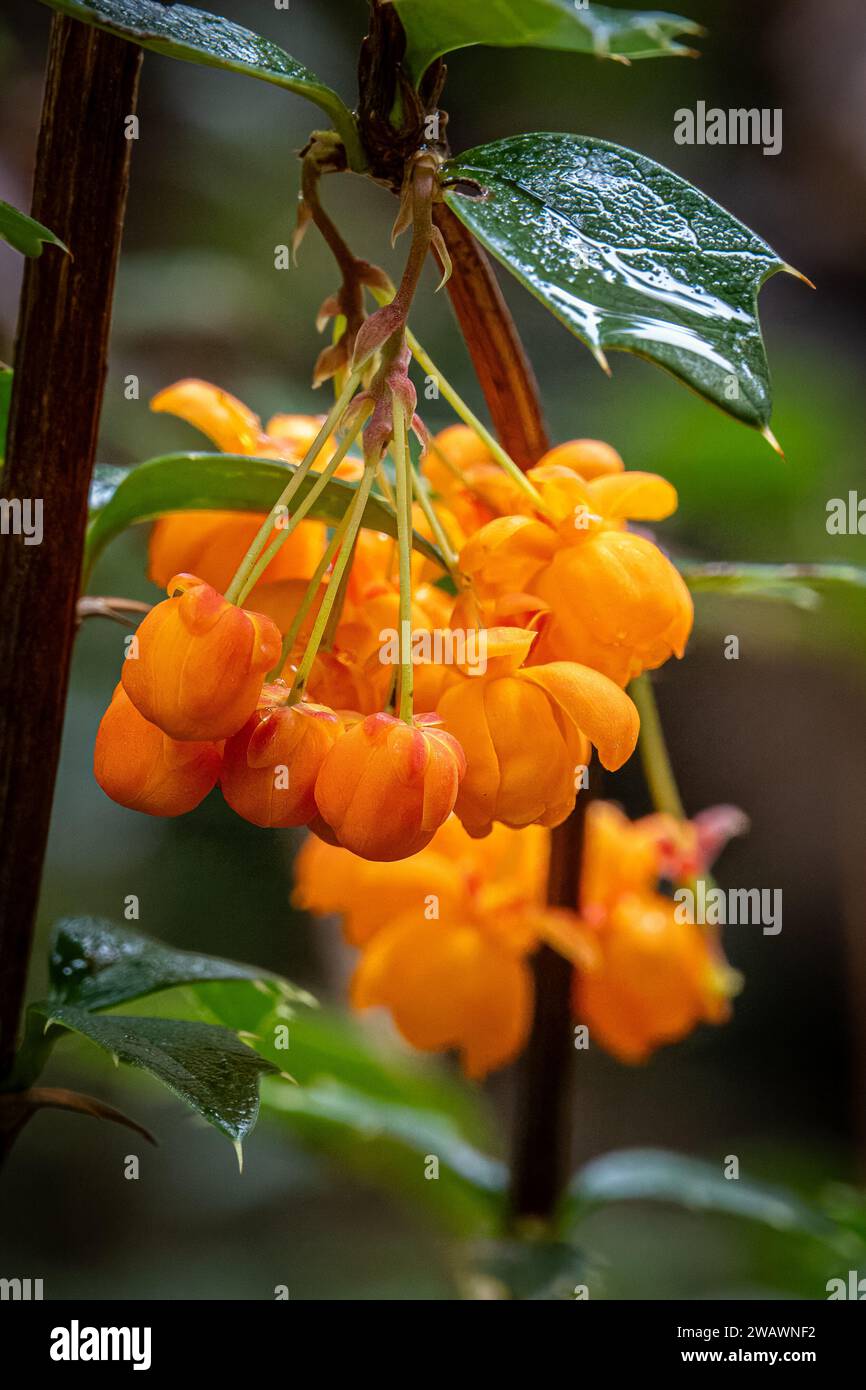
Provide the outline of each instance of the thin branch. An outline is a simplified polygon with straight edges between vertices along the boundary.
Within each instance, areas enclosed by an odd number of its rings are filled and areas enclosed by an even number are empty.
[[[8,714],[0,732],[0,1077],[12,1060],[23,998],[60,748],[78,597],[88,498],[104,384],[114,280],[126,201],[131,143],[126,137],[126,118],[135,112],[141,49],[65,17],[55,17],[52,24],[32,205],[33,216],[54,231],[70,249],[69,257],[51,247],[26,264],[15,351],[15,378],[9,423],[3,490],[7,496],[40,500],[45,512],[42,544],[27,547],[21,537],[7,537],[0,547],[0,584],[4,605],[0,636],[0,705]]]
[[[507,453],[525,470],[533,466],[550,445],[543,419],[536,379],[486,253],[469,231],[445,204],[436,204],[434,220],[443,235],[452,263],[452,273],[447,289],[499,438]]]

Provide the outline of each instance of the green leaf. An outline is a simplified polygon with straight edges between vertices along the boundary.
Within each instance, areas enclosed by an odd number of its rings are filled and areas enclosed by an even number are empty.
[[[256,1123],[259,1107],[259,1083],[262,1076],[276,1069],[224,1027],[184,1020],[93,1014],[84,1009],[50,1004],[33,1006],[51,1023],[84,1036],[112,1055],[116,1060],[149,1072],[229,1138],[239,1145]]]
[[[586,343],[606,370],[605,349],[629,351],[657,363],[729,414],[767,433],[771,409],[769,371],[758,318],[757,294],[766,279],[787,267],[770,247],[724,209],[671,171],[640,154],[604,141],[575,135],[538,133],[516,136],[472,150],[444,165],[443,180],[460,185],[446,190],[446,201],[473,233],[562,323]],[[474,184],[483,196],[470,196]]]
[[[206,955],[174,949],[142,933],[123,928],[103,919],[67,918],[56,923],[51,942],[49,968],[51,988],[49,1004],[82,1007],[92,1011],[113,1008],[122,1003],[181,985],[230,980],[267,981],[278,990],[283,1003],[315,1004],[311,996],[261,968]]]
[[[0,365],[0,464],[4,462],[9,411],[10,407],[13,377],[12,369]]]
[[[612,1152],[589,1162],[573,1177],[566,1200],[567,1208],[579,1219],[598,1207],[621,1201],[651,1201],[669,1203],[697,1213],[716,1213],[747,1218],[778,1230],[799,1232],[833,1240],[836,1234],[832,1224],[819,1212],[785,1189],[743,1179],[726,1179],[721,1163],[713,1164],[669,1151],[650,1149],[633,1149]]]
[[[303,1011],[287,1023],[283,1004],[246,984],[204,984],[191,991],[204,1015],[243,1032],[255,1049],[298,1082],[299,1087],[266,1086],[261,1094],[265,1113],[285,1127],[304,1144],[331,1157],[387,1191],[397,1190],[427,1208],[447,1229],[461,1233],[490,1232],[500,1223],[506,1183],[505,1167],[488,1153],[493,1144],[493,1127],[482,1095],[436,1066],[375,1040],[360,1022],[329,1010]],[[439,1179],[425,1178],[425,1161],[430,1154],[439,1160]]]
[[[698,36],[704,32],[702,26],[689,19],[665,12],[616,9],[596,3],[579,10],[573,0],[468,0],[392,0],[407,31],[407,64],[417,81],[434,59],[456,49],[477,44],[502,47],[535,47],[580,52],[624,62],[651,57],[693,55],[693,50],[675,41],[678,35]]]
[[[311,71],[274,43],[218,15],[179,4],[164,4],[156,0],[42,0],[54,10],[163,55],[195,63],[250,75],[303,95],[327,112],[343,141],[351,167],[360,171],[366,166],[355,122],[342,100]]]
[[[387,1190],[398,1190],[416,1206],[429,1204],[452,1231],[493,1231],[501,1221],[507,1177],[505,1166],[469,1144],[449,1116],[375,1098],[330,1079],[303,1086],[265,1086],[262,1097],[267,1113],[285,1124],[304,1143],[335,1158]],[[431,1158],[438,1162],[438,1177],[426,1176]]]
[[[205,983],[192,991],[199,1007],[196,1014],[250,1035],[254,1047],[281,1069],[286,1068],[303,1087],[331,1079],[374,1098],[447,1115],[474,1144],[490,1146],[494,1129],[481,1092],[457,1079],[437,1064],[376,1040],[360,1020],[326,1008],[300,1012],[291,1019],[287,1049],[276,1046],[277,1026],[286,1021],[287,1013],[283,1000],[268,989],[241,984]]]
[[[106,545],[132,524],[153,520],[164,514],[186,510],[228,510],[268,512],[287,483],[287,476],[297,465],[228,454],[184,453],[162,457],[143,463],[118,479],[104,471],[98,476],[96,500],[100,504],[89,525],[85,545],[84,584]],[[333,525],[342,517],[358,485],[335,477],[330,479],[308,515]],[[394,511],[384,499],[371,496],[364,511],[362,526],[397,537],[397,523]],[[437,548],[415,532],[413,539],[415,549],[445,567]],[[312,471],[303,481],[295,497],[300,505],[319,477]]]
[[[851,565],[815,563],[751,564],[720,562],[703,563],[677,560],[677,566],[693,593],[718,593],[726,596],[781,601],[808,610],[818,607],[822,595],[837,589],[866,588],[866,569]]]
[[[44,244],[55,245],[68,254],[68,247],[49,229],[4,201],[0,200],[0,239],[4,240],[16,250],[29,257],[40,257]]]

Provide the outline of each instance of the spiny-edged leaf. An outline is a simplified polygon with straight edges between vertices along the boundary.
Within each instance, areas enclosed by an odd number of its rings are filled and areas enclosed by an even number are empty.
[[[754,427],[766,429],[771,411],[769,371],[758,318],[757,297],[761,285],[778,270],[789,269],[768,245],[724,209],[676,174],[638,153],[601,140],[569,134],[538,133],[515,136],[470,151],[445,165],[443,179],[465,182],[445,192],[448,204],[484,245],[570,330],[584,340],[605,367],[605,349],[630,351],[660,365],[728,413]],[[481,197],[468,196],[473,184],[484,190]]]
[[[5,456],[5,450],[13,377],[12,369],[0,365],[0,465],[3,461]]]
[[[40,257],[45,244],[56,246],[67,253],[69,249],[55,234],[43,225],[4,201],[0,200],[0,239],[4,240],[16,250],[29,257]]]
[[[277,45],[219,15],[180,4],[166,4],[156,0],[42,0],[56,11],[169,57],[246,74],[283,87],[308,98],[328,113],[342,138],[353,169],[365,166],[354,121],[341,99],[312,72]]]
[[[304,1143],[337,1159],[389,1191],[399,1190],[415,1205],[428,1205],[449,1229],[465,1233],[493,1231],[501,1221],[507,1178],[505,1166],[469,1144],[449,1116],[379,1099],[332,1080],[301,1086],[266,1084],[261,1095],[266,1114],[280,1120]],[[428,1177],[430,1159],[438,1161],[438,1179]],[[290,1052],[287,1064],[291,1072],[293,1064]]]
[[[480,1275],[484,1281],[492,1280],[511,1298],[522,1301],[561,1301],[573,1299],[575,1286],[586,1272],[586,1257],[572,1242],[547,1239],[513,1239],[478,1240],[470,1246],[471,1267],[469,1293],[473,1293],[472,1284]]]
[[[693,593],[718,593],[726,596],[781,601],[809,611],[819,605],[822,595],[837,589],[866,588],[866,568],[851,565],[814,563],[764,564],[744,564],[737,562],[693,562],[677,560],[677,566]]]
[[[673,55],[690,55],[693,50],[676,41],[678,35],[702,35],[703,27],[689,19],[665,12],[615,8],[595,3],[579,9],[572,0],[468,0],[392,0],[407,32],[407,63],[417,80],[435,58],[460,48],[477,44],[502,47],[535,47],[574,51],[624,61]]]
[[[128,930],[101,918],[66,918],[58,922],[53,931],[49,962],[51,989],[49,1002],[100,1011],[175,986],[223,980],[268,981],[278,992],[283,1003],[315,1003],[309,995],[261,968],[202,954],[175,949],[137,931]]]
[[[121,1062],[149,1072],[233,1141],[240,1143],[254,1128],[259,1111],[259,1083],[262,1076],[276,1069],[224,1027],[173,1019],[92,1014],[85,1009],[49,1003],[37,1006],[48,1021],[88,1038]]]
[[[598,1207],[620,1201],[657,1201],[684,1207],[693,1212],[726,1214],[747,1218],[779,1230],[796,1231],[831,1239],[836,1235],[832,1224],[818,1211],[784,1188],[754,1182],[742,1177],[735,1180],[725,1178],[721,1163],[715,1164],[665,1150],[633,1149],[612,1152],[589,1162],[573,1178],[566,1201],[568,1209],[579,1218]]]
[[[233,510],[264,513],[270,511],[297,465],[228,454],[182,453],[157,458],[141,464],[117,480],[103,472],[99,477],[97,497],[101,505],[92,516],[85,543],[85,583],[97,558],[108,543],[132,524],[153,520],[164,514],[187,510]],[[308,515],[332,525],[338,522],[353,499],[358,484],[331,477]],[[366,504],[362,526],[397,537],[397,522],[393,509],[383,498],[371,497]],[[445,567],[436,547],[416,533],[412,539],[415,549]],[[312,471],[306,477],[296,493],[296,505],[300,505],[317,482],[319,475]]]

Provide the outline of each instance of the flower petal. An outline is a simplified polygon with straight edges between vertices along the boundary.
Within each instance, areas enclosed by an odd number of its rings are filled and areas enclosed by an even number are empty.
[[[518,678],[541,686],[597,748],[603,766],[614,772],[625,763],[634,751],[640,726],[639,714],[629,696],[607,677],[593,669],[570,662],[555,662],[522,670]]]

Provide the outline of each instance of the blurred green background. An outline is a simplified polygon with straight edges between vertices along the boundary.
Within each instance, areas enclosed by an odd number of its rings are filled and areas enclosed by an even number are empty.
[[[663,536],[699,558],[864,562],[864,538],[827,536],[826,502],[863,486],[864,221],[852,213],[866,197],[866,13],[860,0],[684,0],[679,8],[708,26],[703,58],[619,66],[562,54],[467,49],[452,56],[444,101],[453,151],[525,129],[571,130],[632,145],[676,170],[728,207],[817,283],[817,294],[781,275],[761,295],[776,401],[773,424],[786,458],[648,365],[617,353],[608,382],[587,352],[516,286],[505,287],[537,369],[552,435],[608,438],[632,467],[660,471],[680,488],[680,511]],[[721,884],[783,888],[784,930],[775,938],[747,926],[729,929],[725,946],[747,981],[730,1027],[704,1030],[632,1070],[595,1051],[580,1054],[574,1106],[575,1159],[634,1145],[670,1146],[714,1161],[737,1153],[743,1174],[792,1184],[807,1195],[863,1176],[866,1060],[866,763],[864,594],[835,596],[810,615],[775,604],[704,598],[686,661],[666,667],[657,686],[688,810],[733,801],[752,816],[752,832],[720,861]],[[278,1282],[302,1300],[454,1297],[453,1253],[434,1222],[387,1190],[304,1153],[265,1121],[250,1140],[242,1180],[228,1145],[150,1083],[118,1074],[82,1044],[65,1043],[48,1074],[123,1105],[159,1133],[161,1149],[145,1155],[139,1183],[122,1179],[125,1134],[75,1117],[42,1113],[22,1137],[0,1187],[0,1274],[44,1277],[47,1297],[269,1298]],[[335,270],[311,233],[295,271],[274,270],[274,246],[291,240],[300,148],[320,118],[315,108],[262,83],[146,55],[99,457],[121,465],[201,442],[190,428],[147,412],[148,397],[180,376],[206,377],[261,413],[325,408],[309,387],[317,305],[335,287]],[[231,816],[216,796],[180,822],[148,821],[107,801],[90,776],[93,737],[122,659],[123,629],[91,622],[78,642],[33,971],[33,992],[43,990],[46,929],[59,914],[121,915],[125,895],[140,896],[142,929],[170,942],[275,967],[327,1000],[343,1000],[350,959],[334,927],[307,923],[288,907],[293,836],[260,831]],[[738,1222],[633,1205],[592,1216],[584,1235],[593,1255],[593,1297],[822,1296],[829,1273],[795,1238]],[[0,22],[0,198],[27,207],[50,12],[32,0],[7,0]],[[292,0],[287,12],[264,0],[224,0],[219,10],[278,42],[353,101],[364,0]],[[757,147],[680,147],[673,142],[674,112],[701,99],[712,105],[783,108],[783,153],[766,158]],[[387,192],[348,176],[326,181],[326,203],[359,254],[397,269],[387,238],[396,205]],[[483,410],[444,292],[434,299],[432,274],[417,304],[416,330],[443,371]],[[143,573],[145,534],[119,540],[100,564],[93,591],[154,599]],[[0,245],[0,358],[11,360],[21,260]],[[636,763],[605,787],[635,815],[648,808]],[[503,1073],[486,1088],[505,1129],[514,1077]],[[123,398],[126,374],[140,377],[141,400]],[[723,658],[725,635],[740,637],[740,660]],[[450,423],[442,406],[426,406],[428,425]]]

